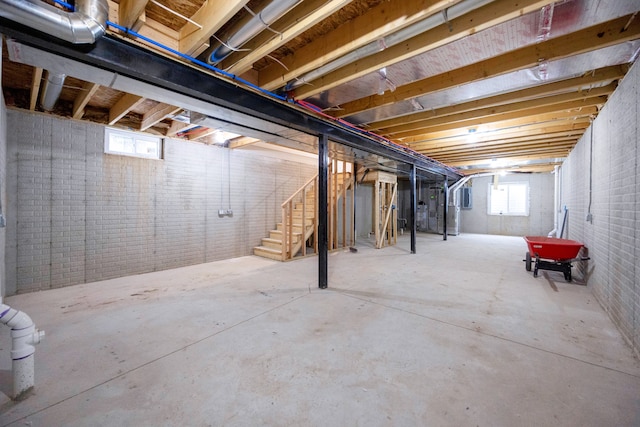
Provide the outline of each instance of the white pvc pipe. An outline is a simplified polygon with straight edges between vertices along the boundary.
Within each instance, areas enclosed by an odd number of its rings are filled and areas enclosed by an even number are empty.
[[[12,348],[11,352],[13,377],[13,398],[18,399],[22,396],[34,386],[34,357],[35,349],[34,345],[38,344],[44,338],[45,332],[37,330],[32,320],[27,314],[0,303],[0,322],[11,328]]]
[[[554,228],[548,233],[547,237],[555,237],[558,229],[558,216],[559,194],[559,187],[560,183],[559,176],[559,166],[555,165],[554,168],[554,208],[553,206],[554,212]]]

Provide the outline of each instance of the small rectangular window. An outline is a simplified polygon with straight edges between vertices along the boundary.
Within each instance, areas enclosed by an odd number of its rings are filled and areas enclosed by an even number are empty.
[[[155,159],[162,159],[162,138],[141,133],[133,132],[110,128],[105,128],[105,153]]]
[[[496,185],[491,183],[489,184],[488,211],[489,215],[529,216],[529,190],[528,183],[504,183]]]

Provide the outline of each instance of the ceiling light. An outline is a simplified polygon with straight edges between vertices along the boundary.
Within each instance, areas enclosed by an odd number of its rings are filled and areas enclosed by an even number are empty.
[[[467,139],[467,142],[472,143],[477,141],[478,140],[477,129],[475,128],[469,128],[468,131],[466,139]]]

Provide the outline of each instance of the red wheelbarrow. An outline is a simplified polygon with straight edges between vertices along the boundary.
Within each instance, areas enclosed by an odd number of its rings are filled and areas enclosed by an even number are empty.
[[[562,272],[566,281],[569,282],[573,279],[571,274],[572,262],[588,260],[588,257],[576,257],[583,246],[583,244],[573,240],[541,236],[525,236],[524,239],[527,243],[529,250],[526,254],[525,263],[526,271],[531,271],[534,263],[533,275],[537,278],[538,270],[549,270]]]

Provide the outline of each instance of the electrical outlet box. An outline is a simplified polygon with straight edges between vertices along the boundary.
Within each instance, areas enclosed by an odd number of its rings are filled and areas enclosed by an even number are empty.
[[[586,217],[586,221],[588,222],[592,222],[593,221],[593,217],[592,213],[587,213]]]
[[[225,216],[226,214],[226,210],[222,209],[219,209],[218,214],[220,216]]]

